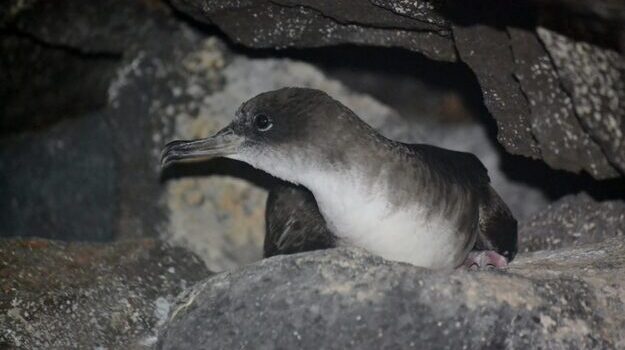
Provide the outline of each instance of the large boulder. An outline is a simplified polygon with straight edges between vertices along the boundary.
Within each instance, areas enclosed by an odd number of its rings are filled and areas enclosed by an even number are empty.
[[[466,271],[434,272],[408,265],[386,261],[358,250],[344,248],[271,258],[239,270],[210,278],[187,291],[173,308],[160,339],[159,349],[216,349],[239,348],[272,349],[418,348],[425,349],[492,348],[619,348],[625,344],[622,330],[625,326],[623,293],[625,284],[621,277],[625,272],[625,240],[621,238],[579,248],[522,255],[505,271],[470,272]]]
[[[172,247],[161,242],[149,240],[129,241],[112,244],[65,243],[38,239],[34,240],[0,240],[0,348],[17,349],[85,348],[132,349],[149,348],[156,339],[156,328],[165,322],[170,307],[176,295],[189,286],[209,275],[201,260],[184,249]]]

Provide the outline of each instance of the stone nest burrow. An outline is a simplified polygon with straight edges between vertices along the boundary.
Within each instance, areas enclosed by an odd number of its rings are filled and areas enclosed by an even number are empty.
[[[619,1],[530,0],[519,3],[442,1],[174,0],[110,0],[94,3],[78,1],[9,0],[0,5],[0,296],[0,348],[147,348],[176,349],[215,348],[579,348],[625,348],[624,230],[625,226],[625,8]],[[276,180],[241,163],[221,160],[160,171],[160,150],[168,140],[207,137],[228,123],[239,104],[258,93],[285,86],[301,86],[322,89],[349,107],[385,136],[406,142],[422,142],[475,153],[487,167],[493,184],[520,221],[520,255],[506,271],[441,273],[386,261],[359,250],[346,248],[261,259],[266,195]]]

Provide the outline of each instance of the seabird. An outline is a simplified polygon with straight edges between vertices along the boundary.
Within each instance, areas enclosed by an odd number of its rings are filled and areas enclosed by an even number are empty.
[[[353,245],[388,259],[436,269],[455,268],[464,265],[474,268],[504,267],[517,253],[517,223],[507,206],[491,186],[486,169],[474,154],[449,150],[425,144],[406,144],[385,138],[364,122],[351,110],[322,91],[305,88],[284,88],[263,93],[242,104],[233,122],[212,137],[190,141],[173,141],[166,145],[162,154],[162,167],[181,161],[191,161],[225,157],[245,162],[293,185],[284,186],[270,195],[267,211],[267,238],[265,244],[265,256],[342,245]]]

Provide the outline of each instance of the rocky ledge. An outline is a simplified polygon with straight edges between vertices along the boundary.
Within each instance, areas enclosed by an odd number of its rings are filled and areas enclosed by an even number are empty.
[[[501,348],[620,348],[625,345],[624,328],[625,281],[614,277],[625,275],[625,239],[621,238],[579,248],[535,253],[522,256],[505,271],[470,272],[466,271],[434,272],[404,264],[389,262],[359,250],[344,248],[271,258],[232,273],[220,274],[196,286],[185,294],[173,311],[166,330],[163,334],[159,349],[229,349],[235,348],[272,349],[421,348],[444,349]]]
[[[200,259],[181,248],[174,248],[160,242],[149,240],[128,241],[110,244],[63,243],[55,241],[40,240],[0,240],[0,349],[68,349],[72,348],[93,349],[136,349],[149,348],[156,340],[156,328],[166,320],[171,303],[177,294],[209,274]]]
[[[625,238],[621,230],[625,215],[621,202],[599,204],[586,196],[568,196],[526,223],[521,230],[528,235],[543,235],[550,238],[542,241],[528,240],[533,249],[550,246],[554,241],[567,243],[565,248],[521,254],[505,271],[468,271],[438,272],[384,260],[360,250],[343,248],[270,258],[235,271],[216,275],[186,291],[174,306],[158,343],[158,349],[220,349],[239,348],[270,349],[421,348],[444,349],[487,348],[602,348],[622,348],[625,344],[625,280],[617,276],[625,276]],[[570,212],[591,207],[578,221],[586,221],[586,225],[576,225],[566,218]],[[604,235],[588,235],[583,244],[569,238],[583,235],[599,225]],[[602,208],[600,216],[594,209]]]

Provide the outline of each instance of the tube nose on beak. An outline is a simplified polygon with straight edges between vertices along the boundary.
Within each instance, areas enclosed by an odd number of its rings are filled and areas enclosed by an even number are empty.
[[[243,140],[243,137],[236,135],[230,128],[225,128],[213,136],[205,139],[193,140],[177,140],[167,143],[161,152],[161,167],[164,168],[174,163],[180,162],[197,161],[207,160],[218,157],[225,157],[237,153],[239,147]]]

